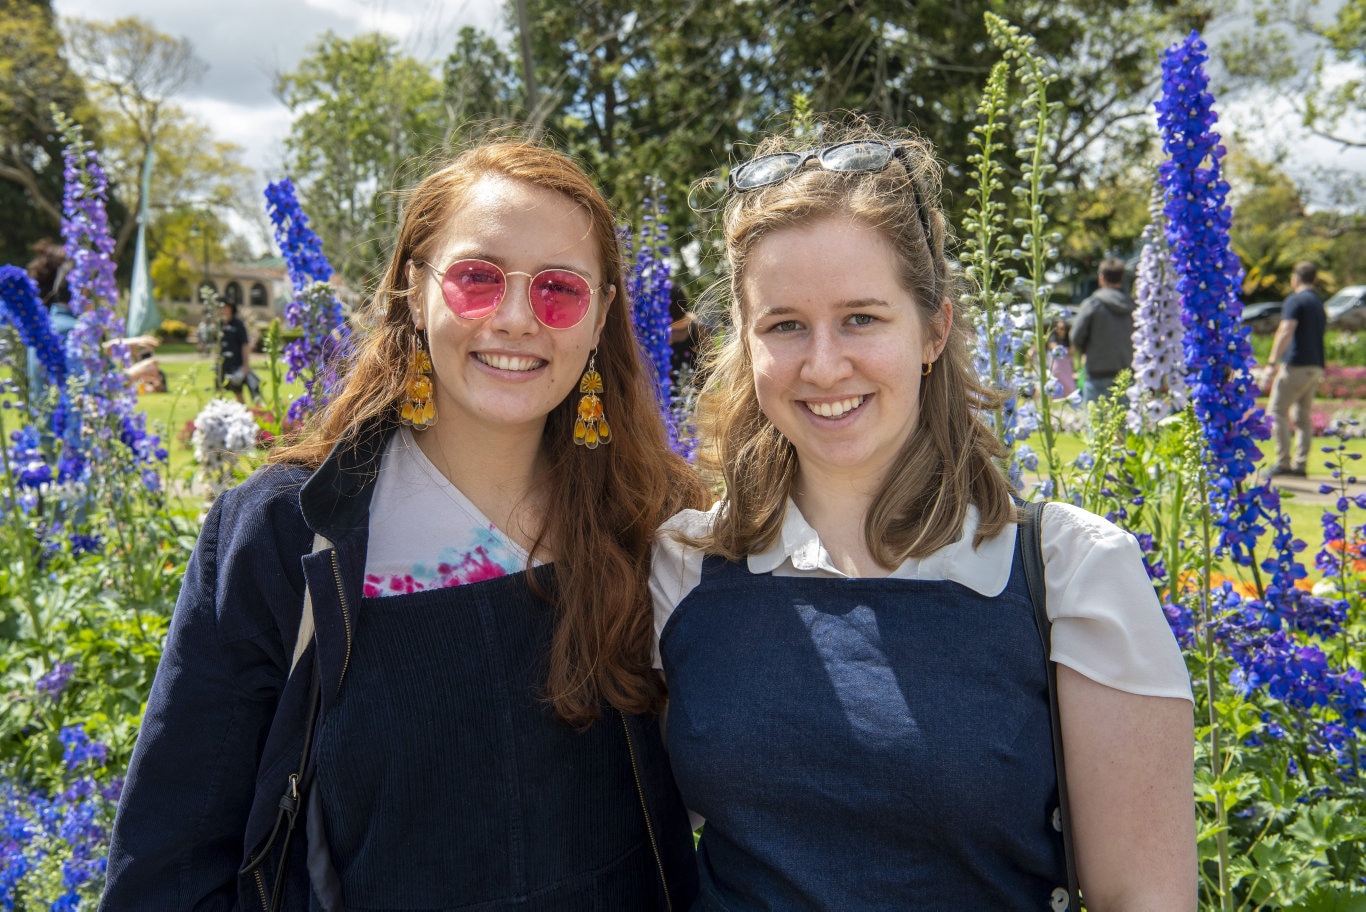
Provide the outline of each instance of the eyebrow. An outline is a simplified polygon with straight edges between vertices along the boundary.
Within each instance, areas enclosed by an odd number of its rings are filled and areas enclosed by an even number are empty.
[[[506,272],[516,272],[520,274],[522,270],[510,270],[506,258],[475,250],[475,252],[448,254],[440,264],[432,263],[435,267],[444,269],[456,262],[469,259],[481,260],[495,264]],[[538,266],[530,271],[532,275],[549,270],[559,270],[573,272],[580,274],[591,280],[598,281],[596,273],[593,269],[576,265],[553,263]]]
[[[871,308],[886,309],[891,309],[892,305],[883,299],[869,298],[861,298],[837,302],[836,307],[841,310],[862,310]],[[755,315],[756,319],[778,316],[786,316],[800,313],[801,309],[786,305],[777,305],[761,309]]]

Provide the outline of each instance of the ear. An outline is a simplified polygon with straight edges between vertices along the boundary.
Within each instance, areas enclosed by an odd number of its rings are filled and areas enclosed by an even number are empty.
[[[593,338],[593,347],[596,348],[599,344],[602,331],[605,326],[607,316],[614,301],[616,295],[617,289],[615,284],[608,286],[604,305],[600,310],[595,319],[595,324]]]
[[[936,314],[931,328],[935,338],[931,341],[928,356],[925,360],[929,362],[935,361],[940,357],[950,338],[954,312],[952,302],[947,296],[943,299],[940,310]]]
[[[420,271],[413,260],[409,259],[406,265],[407,280],[408,286],[406,297],[406,301],[412,322],[417,330],[426,331],[426,321],[423,307],[420,280]]]

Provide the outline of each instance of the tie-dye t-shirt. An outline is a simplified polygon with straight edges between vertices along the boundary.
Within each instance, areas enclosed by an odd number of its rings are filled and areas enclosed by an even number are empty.
[[[391,438],[382,461],[371,505],[369,542],[364,585],[365,597],[384,597],[476,582],[525,570],[527,563],[527,552],[507,537],[438,471],[416,444],[410,430],[403,428]]]

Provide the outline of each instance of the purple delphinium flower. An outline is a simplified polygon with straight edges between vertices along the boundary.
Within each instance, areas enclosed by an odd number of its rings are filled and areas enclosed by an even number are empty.
[[[662,186],[655,178],[647,178],[640,226],[634,242],[625,228],[620,233],[630,267],[627,283],[635,335],[646,361],[653,366],[656,397],[673,449],[688,459],[695,448],[694,436],[686,431],[691,419],[691,406],[695,400],[679,381],[689,379],[672,376],[671,307],[673,284],[667,226],[664,220],[667,210],[661,200]]]
[[[109,747],[90,738],[81,724],[62,728],[57,737],[64,747],[63,759],[68,769],[74,771],[82,764],[90,762],[97,766],[103,766],[107,758]]]
[[[0,266],[0,318],[14,326],[24,346],[35,353],[48,382],[59,387],[64,386],[67,374],[66,362],[61,339],[52,331],[50,318],[40,299],[37,286],[24,271],[14,266]]]
[[[1134,316],[1132,383],[1127,392],[1130,402],[1128,426],[1138,432],[1153,429],[1160,420],[1184,409],[1187,403],[1184,360],[1182,348],[1181,298],[1177,291],[1177,277],[1167,241],[1159,190],[1151,208],[1153,220],[1142,234],[1142,248],[1136,271],[1134,289],[1137,306]]]
[[[289,177],[267,185],[265,192],[268,211],[274,230],[276,240],[286,261],[288,271],[296,293],[300,293],[313,282],[328,282],[334,272],[323,251],[321,241],[308,225],[308,219],[298,201],[294,185]]]
[[[656,397],[663,408],[669,402],[671,362],[670,331],[670,306],[673,283],[664,215],[668,212],[662,203],[648,195],[663,192],[659,182],[653,178],[647,178],[640,225],[635,240],[635,254],[627,285],[632,307],[633,322],[637,337],[647,359],[655,368]],[[632,246],[628,237],[627,247],[628,257]]]
[[[14,909],[21,893],[31,908],[79,909],[85,900],[96,900],[106,874],[109,834],[122,781],[116,777],[105,783],[97,782],[108,748],[89,739],[81,726],[73,726],[61,732],[72,767],[86,766],[81,772],[67,771],[64,788],[53,794],[31,788],[11,777],[9,769],[0,770],[0,909]],[[47,879],[55,860],[62,875],[59,883]]]
[[[1159,168],[1165,199],[1166,232],[1182,304],[1183,346],[1187,387],[1205,443],[1206,465],[1211,478],[1210,506],[1220,528],[1219,547],[1243,566],[1254,562],[1252,550],[1263,527],[1247,519],[1279,514],[1279,498],[1268,484],[1244,486],[1261,454],[1257,442],[1270,436],[1266,417],[1255,401],[1257,389],[1251,375],[1252,354],[1246,326],[1241,325],[1241,266],[1231,247],[1228,234],[1232,215],[1226,200],[1230,188],[1221,175],[1221,162],[1225,152],[1213,127],[1217,120],[1204,69],[1206,46],[1195,32],[1163,53],[1163,95],[1157,104],[1159,126],[1168,158]],[[1272,581],[1286,594],[1293,597],[1293,578],[1283,577]],[[1277,568],[1288,567],[1285,557],[1294,557],[1286,550],[1274,561]]]
[[[53,700],[58,699],[65,690],[74,671],[74,664],[65,662],[60,662],[49,671],[40,677],[34,686],[39,693]]]
[[[129,450],[141,480],[141,467],[165,457],[157,437],[146,432],[146,414],[136,409],[136,397],[124,374],[129,354],[121,343],[106,347],[105,341],[122,339],[125,325],[112,309],[117,299],[113,258],[114,242],[109,230],[106,209],[108,183],[97,154],[84,138],[80,126],[62,117],[59,122],[65,141],[63,213],[62,228],[65,249],[73,264],[67,280],[71,295],[70,305],[78,320],[66,339],[67,362],[72,368],[74,410],[82,416],[79,424],[72,420],[60,431],[68,448],[78,451],[85,465],[103,471],[124,471],[130,462],[110,449],[115,438]]]
[[[286,261],[295,295],[285,309],[285,324],[302,330],[301,336],[287,344],[282,352],[287,368],[286,381],[302,380],[306,390],[290,404],[287,414],[288,421],[301,422],[310,414],[322,408],[334,393],[338,380],[338,366],[350,356],[352,342],[350,329],[345,321],[342,305],[329,283],[333,270],[322,249],[321,241],[308,225],[308,219],[297,200],[294,184],[287,178],[267,186],[265,194],[276,240]]]
[[[1018,489],[1023,486],[1022,457],[1016,450],[1037,428],[1038,420],[1037,411],[1031,399],[1035,380],[1030,373],[1033,359],[1018,357],[1032,339],[1032,316],[1016,319],[1009,311],[1010,296],[1004,296],[997,304],[995,314],[989,315],[981,308],[973,312],[977,331],[974,359],[978,375],[986,386],[1003,391],[1007,396],[1000,413],[985,412],[981,415],[993,429],[997,436],[1013,454],[1008,473],[1011,484]]]
[[[45,457],[41,447],[41,434],[32,424],[11,432],[11,445],[7,455],[11,473],[17,488],[22,489],[38,490],[54,480],[53,472]]]
[[[1256,443],[1270,436],[1265,414],[1256,407],[1247,329],[1241,325],[1240,268],[1227,240],[1231,214],[1225,202],[1229,190],[1219,171],[1224,151],[1213,128],[1216,120],[1204,70],[1205,45],[1194,32],[1163,55],[1163,96],[1158,105],[1159,123],[1168,160],[1161,165],[1168,239],[1181,297],[1187,384],[1205,445],[1205,465],[1210,481],[1210,508],[1220,529],[1219,548],[1244,567],[1256,563],[1254,548],[1266,530],[1272,533],[1270,553],[1258,566],[1269,575],[1262,598],[1242,600],[1227,586],[1215,593],[1212,631],[1239,667],[1234,682],[1244,693],[1257,688],[1314,721],[1303,734],[1317,752],[1331,752],[1340,763],[1353,763],[1349,749],[1363,724],[1359,671],[1334,669],[1320,643],[1340,635],[1348,613],[1346,600],[1315,597],[1295,586],[1308,575],[1298,556],[1306,545],[1293,535],[1277,489],[1268,484],[1246,485],[1261,454]],[[1332,521],[1326,529],[1336,535],[1341,525]]]
[[[316,282],[304,288],[285,308],[285,321],[287,325],[301,329],[303,334],[285,346],[282,354],[287,367],[285,381],[303,380],[305,390],[291,403],[286,417],[293,422],[302,422],[308,415],[321,409],[334,394],[339,381],[339,367],[350,355],[352,343],[351,332],[345,321],[342,306],[329,284]]]

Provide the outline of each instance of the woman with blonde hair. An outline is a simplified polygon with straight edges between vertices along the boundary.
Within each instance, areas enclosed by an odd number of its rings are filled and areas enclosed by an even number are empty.
[[[1062,910],[1070,904],[1044,651],[1017,537],[1018,508],[997,463],[1006,454],[980,416],[999,400],[973,373],[967,324],[945,253],[948,229],[938,202],[939,171],[927,141],[856,122],[811,138],[778,137],[730,173],[724,227],[730,275],[731,331],[712,362],[701,402],[699,454],[724,485],[724,499],[709,512],[684,511],[663,526],[651,576],[659,659],[670,688],[668,748],[684,802],[706,820],[699,844],[700,910],[777,909]],[[1191,692],[1186,670],[1131,537],[1102,519],[1066,504],[1049,504],[1042,519],[1041,538],[1077,874],[1090,910],[1194,910],[1196,891]]]
[[[664,693],[651,664],[647,566],[655,526],[701,493],[687,466],[671,453],[631,327],[616,223],[602,194],[570,159],[533,142],[497,141],[475,147],[426,178],[415,188],[343,387],[299,441],[272,454],[272,463],[215,502],[190,562],[117,814],[105,909],[679,909],[691,902],[696,879],[690,833],[667,767],[656,717]]]

